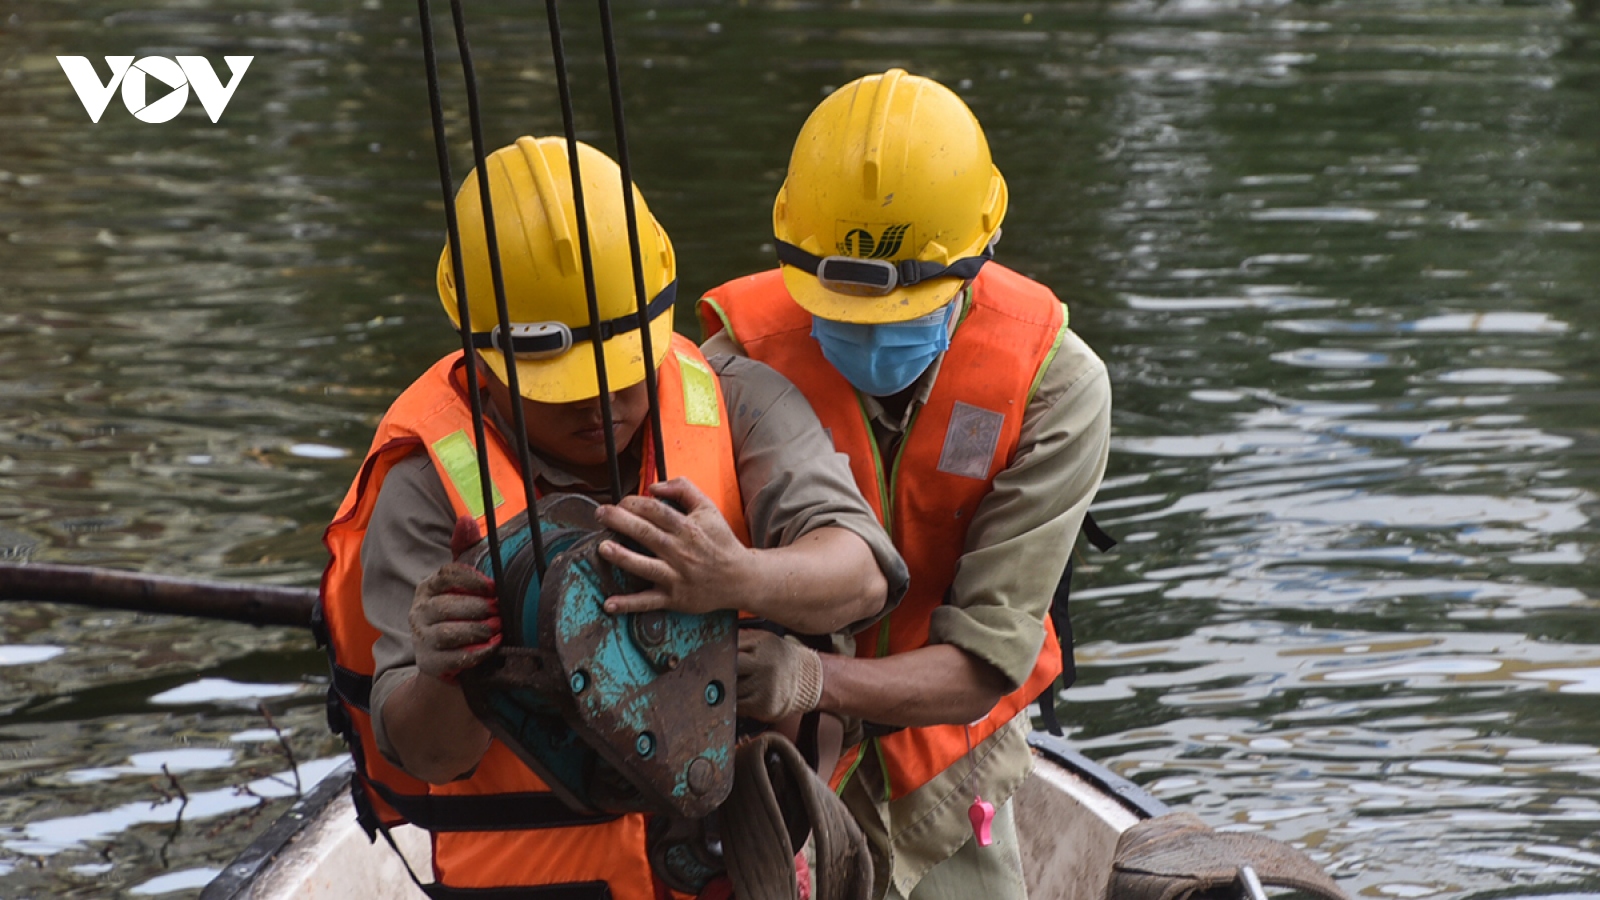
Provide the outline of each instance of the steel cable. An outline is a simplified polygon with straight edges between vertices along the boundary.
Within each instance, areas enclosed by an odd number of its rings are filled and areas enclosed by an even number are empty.
[[[646,296],[641,255],[641,242],[633,193],[633,183],[612,17],[609,0],[598,0],[599,5],[616,144],[624,198],[637,312],[640,322],[648,406],[657,481],[664,481],[668,478],[660,416],[660,409],[651,324],[646,317],[650,298]]]
[[[596,326],[601,321],[593,272],[593,262],[586,208],[583,194],[574,115],[562,32],[556,0],[545,0],[565,136],[567,143],[582,266],[590,322]],[[610,398],[609,380],[604,358],[604,341],[597,326],[591,329],[591,344],[593,348],[613,504],[621,501],[622,496],[621,481]]]
[[[511,398],[513,443],[517,451],[523,482],[532,547],[540,583],[544,581],[547,569],[542,535],[536,502],[536,488],[526,427],[526,422],[508,307],[493,212],[475,70],[461,0],[451,0],[452,15],[465,82],[469,122],[486,236],[486,250],[489,257],[499,329],[504,341],[500,349],[505,361],[506,383]],[[487,451],[480,448],[480,466],[487,466]],[[464,283],[458,283],[458,291],[465,287]]]
[[[439,68],[429,0],[418,0],[432,120],[463,349],[469,360],[466,373],[491,569],[498,586],[504,573],[487,447],[487,428],[472,341],[472,327],[439,81]],[[642,261],[642,256],[612,14],[608,0],[599,1],[613,124],[615,132],[642,349],[655,473],[659,481],[667,478],[654,347]],[[461,0],[450,0],[466,91],[469,122],[500,334],[509,336],[511,328],[488,179],[477,79]],[[569,73],[557,0],[545,0],[568,158],[587,305],[591,324],[601,321],[577,140]],[[620,502],[623,492],[603,337],[596,326],[591,335],[612,502]],[[512,403],[512,430],[523,477],[532,543],[541,582],[547,572],[523,404]],[[506,385],[515,401],[522,397],[514,347],[508,338],[500,348],[506,363]]]
[[[466,362],[465,369],[484,512],[486,536],[491,564],[491,572],[498,590],[504,590],[503,565],[498,534],[491,476],[486,447],[486,429],[472,337],[471,318],[462,258],[459,225],[456,214],[454,191],[439,84],[438,67],[429,0],[418,0],[419,14],[436,154],[444,203],[448,243],[456,292],[459,328]]]

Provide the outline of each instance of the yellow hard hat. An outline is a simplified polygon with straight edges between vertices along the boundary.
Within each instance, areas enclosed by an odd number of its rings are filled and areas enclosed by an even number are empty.
[[[521,395],[538,402],[561,403],[591,399],[599,394],[566,140],[523,137],[486,157],[495,230]],[[613,392],[636,384],[644,379],[644,357],[619,168],[608,156],[584,143],[577,144],[608,385]],[[506,383],[505,336],[500,329],[476,169],[457,192],[456,204],[473,341],[484,361]],[[644,288],[651,300],[647,314],[656,365],[665,354],[672,331],[676,262],[670,241],[635,186],[633,196],[639,228]],[[440,257],[437,274],[439,296],[451,321],[460,326],[452,263],[448,243]]]
[[[774,205],[773,224],[785,284],[797,303],[815,316],[842,322],[877,324],[920,318],[949,302],[988,257],[1007,208],[1007,185],[992,161],[983,130],[964,101],[937,81],[893,69],[853,81],[828,96],[809,116],[796,140],[786,179]]]

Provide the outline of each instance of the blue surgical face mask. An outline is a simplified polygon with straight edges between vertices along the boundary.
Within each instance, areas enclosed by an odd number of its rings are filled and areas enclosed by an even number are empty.
[[[890,396],[910,386],[949,346],[949,322],[957,303],[953,301],[933,313],[910,321],[871,325],[838,322],[814,316],[811,334],[818,342],[824,356],[846,380],[863,393],[874,396]]]

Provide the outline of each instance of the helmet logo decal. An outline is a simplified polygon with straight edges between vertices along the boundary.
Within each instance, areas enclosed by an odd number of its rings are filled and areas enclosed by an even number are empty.
[[[840,228],[850,226],[837,246],[840,254],[859,258],[874,259],[884,259],[892,257],[901,250],[906,235],[911,227],[911,223],[892,224],[885,227],[876,239],[865,225],[854,223],[840,223]]]

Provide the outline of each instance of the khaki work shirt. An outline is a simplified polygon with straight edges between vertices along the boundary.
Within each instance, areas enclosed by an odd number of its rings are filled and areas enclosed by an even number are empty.
[[[1024,412],[1018,448],[1011,465],[995,476],[991,492],[980,501],[945,605],[932,613],[929,642],[952,644],[990,663],[1005,676],[1010,690],[1022,685],[1031,671],[1044,640],[1044,620],[1082,522],[1104,476],[1109,452],[1111,393],[1106,365],[1082,339],[1069,330],[1044,370]],[[900,892],[907,896],[927,871],[952,855],[973,835],[965,812],[976,794],[998,806],[1008,800],[1032,767],[1025,726],[999,729],[956,765],[920,789],[892,803],[875,802],[883,827],[865,829],[888,837],[890,847],[874,846],[879,865],[888,856],[888,870]],[[891,460],[919,408],[927,401],[938,376],[942,356],[915,384],[907,408],[891,413],[878,398],[857,394],[870,420],[881,458]],[[867,753],[851,784],[881,798],[883,780],[875,753]],[[706,355],[744,352],[724,330],[701,345]],[[970,290],[964,294],[957,322],[970,302]],[[865,811],[851,803],[859,818]]]
[[[898,604],[908,585],[907,567],[857,489],[845,455],[836,452],[804,397],[787,379],[763,364],[740,357],[726,356],[708,360],[720,377],[750,540],[755,549],[782,547],[821,527],[845,527],[869,545],[888,583],[888,598],[883,611],[846,629],[852,632],[873,624]],[[383,725],[382,707],[393,690],[417,673],[408,613],[418,584],[451,560],[449,545],[456,515],[431,458],[421,450],[394,464],[381,486],[362,548],[363,604],[366,617],[382,634],[374,644],[375,680],[370,704],[378,749],[392,762],[399,764]],[[530,460],[541,490],[584,493],[608,503],[610,488],[590,486],[535,454]],[[625,494],[638,491],[639,456],[630,450],[619,459]]]

